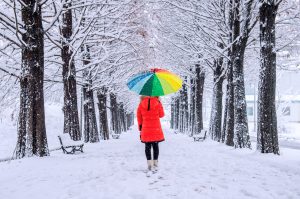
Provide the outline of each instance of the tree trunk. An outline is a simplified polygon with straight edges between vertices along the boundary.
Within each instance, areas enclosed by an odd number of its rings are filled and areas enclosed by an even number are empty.
[[[92,81],[90,80],[89,79],[87,84],[86,82],[83,87],[83,95],[84,103],[83,107],[84,111],[84,133],[85,137],[84,141],[87,142],[96,143],[94,142],[99,142],[99,138],[97,126],[95,110],[94,101],[94,99],[92,87]]]
[[[174,101],[175,101],[173,97],[171,100],[171,112],[170,127],[172,129],[174,129],[174,124],[175,110],[175,106]]]
[[[25,156],[31,156],[36,155],[41,157],[49,155],[46,133],[45,122],[44,99],[43,85],[44,77],[44,40],[42,20],[42,14],[41,7],[36,0],[25,0],[22,2],[28,6],[22,6],[22,20],[24,24],[24,30],[26,32],[22,35],[22,39],[27,46],[23,45],[22,54],[21,75],[20,80],[20,106],[19,119],[18,138],[16,150],[16,158],[22,158]]]
[[[235,58],[233,62],[233,71],[234,93],[234,132],[235,130],[234,137],[234,144],[236,148],[251,148],[251,144],[248,129],[248,124],[247,113],[245,93],[244,78],[244,66],[243,68],[244,60],[244,52],[246,45],[246,43],[241,46],[237,46],[239,47],[237,49],[233,51],[233,55]]]
[[[84,134],[85,138],[84,141],[93,143],[98,142],[100,141],[97,126],[96,115],[95,110],[94,97],[94,93],[92,87],[93,81],[92,83],[91,75],[89,69],[86,69],[83,73],[84,82],[83,89],[83,98],[84,104],[83,102],[84,116]],[[84,48],[84,55],[83,64],[87,66],[90,62],[90,52],[89,47],[85,45],[83,48]]]
[[[175,101],[175,130],[178,130],[179,128],[179,109],[180,107],[179,98],[180,97],[176,96]]]
[[[97,92],[98,102],[99,113],[99,117],[100,123],[99,121],[100,129],[100,134],[101,134],[103,139],[106,140],[110,139],[109,138],[108,117],[107,119],[107,90],[106,88],[102,88]]]
[[[199,66],[201,65],[196,65],[196,71],[195,90],[195,126],[195,130],[197,134],[200,133],[203,128],[203,117],[202,113],[203,103],[203,92],[204,88],[205,74],[203,70],[204,69]]]
[[[183,97],[184,99],[183,95],[183,91],[181,88],[179,98],[179,132],[183,133],[183,127],[184,115],[184,111],[183,102],[184,104]]]
[[[121,131],[124,132],[127,130],[125,118],[125,111],[123,103],[120,103],[119,105],[120,121]]]
[[[237,148],[251,148],[251,144],[248,129],[247,113],[246,104],[245,94],[244,75],[244,56],[245,50],[249,35],[248,27],[246,23],[248,19],[240,19],[240,7],[241,3],[240,0],[235,0],[235,3],[232,9],[234,14],[233,27],[233,41],[236,41],[232,45],[231,51],[232,57],[231,55],[231,60],[233,72],[233,89],[234,95],[233,93],[234,99],[234,146]],[[240,27],[241,23],[241,20],[245,20],[245,24],[244,22],[242,32]],[[250,12],[247,6],[246,11]],[[249,1],[250,5],[251,5],[253,1]]]
[[[278,136],[277,127],[277,121],[275,100],[276,90],[276,61],[275,38],[275,20],[277,12],[278,6],[274,1],[261,1],[261,6],[259,10],[260,20],[260,43],[261,47],[260,52],[261,58],[261,62],[259,86],[258,103],[257,144],[257,149],[264,153],[270,153],[279,154]]]
[[[224,135],[226,135],[226,145],[230,146],[234,146],[234,102],[233,83],[233,77],[232,67],[230,63],[229,62],[228,67],[229,67],[227,77],[227,83],[226,102],[226,115],[225,113],[224,118],[225,128],[223,129],[224,131]]]
[[[224,121],[223,119],[222,141],[223,143],[226,139],[226,145],[230,146],[234,146],[233,137],[234,139],[234,107],[233,103],[234,99],[233,94],[233,80],[232,57],[232,48],[228,48],[228,56],[231,60],[227,60],[227,84],[226,93],[225,106]],[[238,20],[235,20],[237,15],[234,14],[236,11],[238,15],[239,10],[237,9],[233,9],[235,8],[233,2],[235,0],[230,0],[229,3],[229,8],[228,25],[230,30],[229,33],[229,40],[228,42],[229,44],[233,43],[233,34],[235,38],[236,37],[237,37],[239,33],[239,25]],[[235,29],[236,31],[234,33],[233,25],[235,21]]]
[[[187,81],[187,77],[184,77],[184,82],[182,87],[183,93],[183,119],[184,117],[183,122],[183,132],[187,132],[188,130],[188,123],[189,117],[188,102],[188,98]]]
[[[221,130],[222,120],[222,104],[223,90],[222,92],[223,83],[222,70],[223,60],[224,59],[220,58],[215,63],[214,78],[213,99],[211,112],[210,125],[210,129],[209,129],[212,139],[219,142],[221,141],[221,134],[222,128]]]
[[[62,21],[61,32],[63,37],[62,42],[62,48],[61,53],[63,64],[63,72],[62,70],[64,89],[64,133],[69,133],[73,140],[80,140],[81,136],[79,124],[78,110],[77,101],[76,75],[74,60],[72,60],[72,56],[73,52],[69,45],[69,42],[72,35],[72,9],[67,9],[71,6],[71,2],[63,5],[66,10],[62,15]]]
[[[114,110],[116,110],[115,106],[116,108],[116,96],[112,93],[110,93],[110,103],[111,119],[111,124],[112,130],[115,134],[116,124],[115,126],[116,120],[116,111]]]
[[[193,136],[195,132],[195,103],[196,99],[195,101],[196,96],[195,98],[196,93],[195,84],[195,78],[193,77],[191,77],[190,82],[191,87],[190,90],[190,110],[189,123],[191,136]],[[193,72],[192,69],[191,72]]]
[[[118,110],[118,105],[116,95],[114,93],[110,93],[111,112],[111,119],[112,129],[115,134],[120,134],[121,132],[121,131],[119,127],[120,125],[119,126]]]
[[[221,142],[224,143],[225,143],[226,137],[225,131],[226,127],[226,121],[228,109],[227,104],[227,96],[225,100],[224,112],[223,121],[223,125],[221,133]]]

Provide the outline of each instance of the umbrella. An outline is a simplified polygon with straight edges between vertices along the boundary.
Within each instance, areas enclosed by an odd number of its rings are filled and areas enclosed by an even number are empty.
[[[176,92],[177,91],[182,87],[182,81],[179,76],[175,75],[175,74],[163,69],[154,68],[149,71],[146,71],[142,73],[140,73],[134,76],[128,81],[127,85],[129,89],[139,94],[139,95],[150,96],[161,96]]]

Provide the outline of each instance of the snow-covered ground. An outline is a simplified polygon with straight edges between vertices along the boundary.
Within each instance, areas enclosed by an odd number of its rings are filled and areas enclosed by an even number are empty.
[[[300,150],[296,150],[289,146],[281,145],[281,156],[261,154],[252,149],[236,150],[208,139],[204,142],[193,142],[192,138],[181,134],[174,134],[168,127],[167,120],[164,124],[166,141],[160,144],[160,172],[147,179],[145,172],[146,162],[144,155],[144,146],[139,140],[139,134],[134,126],[131,131],[122,134],[119,140],[102,141],[95,144],[86,144],[84,148],[85,154],[65,155],[60,151],[52,151],[50,157],[38,158],[28,158],[6,162],[0,162],[0,199],[17,199],[21,198],[28,199],[89,199],[98,198],[102,199],[139,198],[143,199],[162,198],[176,198],[180,199],[207,198],[261,198],[266,199],[270,198],[281,199],[289,198],[296,199],[300,198]],[[17,138],[16,131],[17,126],[11,119],[10,114],[1,112],[8,117],[0,117],[0,159],[10,157],[13,152]],[[57,136],[63,128],[63,119],[61,107],[56,104],[46,104],[46,120],[48,141],[50,150],[59,147]],[[281,142],[285,140],[291,141],[298,146],[297,134],[284,136],[282,133]],[[296,136],[296,140],[288,140],[286,137]]]
[[[204,142],[193,142],[192,138],[185,135],[172,133],[165,124],[166,141],[160,144],[160,172],[148,178],[144,172],[146,165],[144,154],[144,146],[139,140],[139,134],[134,126],[130,132],[122,134],[121,139],[117,140],[102,141],[101,143],[85,145],[83,154],[65,155],[60,151],[53,151],[50,157],[38,158],[28,158],[0,163],[0,198],[11,199],[17,199],[21,198],[28,199],[91,199],[95,198],[108,199],[135,199],[176,198],[180,199],[207,198],[228,198],[232,199],[257,198],[296,199],[300,198],[300,150],[287,149],[281,148],[281,156],[261,154],[250,150],[236,150],[218,143],[208,140]]]

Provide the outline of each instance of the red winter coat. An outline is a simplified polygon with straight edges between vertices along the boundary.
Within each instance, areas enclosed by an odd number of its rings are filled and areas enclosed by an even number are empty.
[[[161,103],[158,98],[152,97],[145,97],[139,105],[139,106],[137,110],[137,117],[139,128],[140,131],[141,129],[141,141],[144,142],[159,142],[164,141],[164,135],[161,127],[160,118],[164,117],[164,112],[163,107]]]

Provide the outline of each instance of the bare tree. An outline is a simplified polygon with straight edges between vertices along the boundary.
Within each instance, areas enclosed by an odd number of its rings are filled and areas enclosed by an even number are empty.
[[[84,84],[82,89],[83,95],[84,118],[84,132],[85,142],[89,142],[93,143],[95,142],[99,142],[99,137],[97,125],[95,108],[94,97],[94,91],[92,87],[93,86],[92,77],[91,71],[88,68],[83,71]],[[90,64],[90,48],[88,45],[84,45],[83,48],[84,54],[83,61],[84,65],[86,65]]]
[[[278,136],[277,125],[277,119],[275,99],[276,93],[276,45],[275,38],[276,34],[275,21],[280,1],[272,0],[268,1],[260,1],[259,15],[260,17],[260,42],[261,48],[260,52],[261,60],[260,64],[261,64],[260,70],[258,104],[258,118],[257,141],[257,149],[264,153],[270,153],[279,154]]]
[[[42,13],[42,6],[40,2],[35,0],[24,0],[21,6],[22,21],[24,25],[24,32],[20,40],[22,43],[22,60],[20,80],[20,105],[19,120],[18,139],[16,153],[17,158],[21,158],[25,156],[30,156],[34,155],[41,156],[45,156],[49,155],[49,152],[47,143],[45,122],[44,99],[44,93],[43,89],[44,81],[44,35]]]
[[[195,84],[195,92],[196,90],[195,96],[196,100],[195,98],[195,122],[196,128],[195,126],[196,132],[196,133],[200,133],[203,128],[203,110],[202,112],[203,104],[203,93],[204,89],[205,73],[204,69],[197,64],[195,69],[196,73]]]
[[[109,138],[109,132],[107,110],[107,88],[103,87],[97,91],[98,104],[99,114],[100,123],[99,121],[100,130],[100,134],[104,140],[108,140]]]
[[[247,112],[246,105],[245,93],[244,72],[244,56],[247,43],[250,33],[254,26],[257,20],[256,19],[252,20],[254,5],[254,0],[250,0],[245,2],[239,0],[235,0],[232,2],[233,16],[232,37],[233,43],[231,49],[231,59],[233,75],[234,116],[234,146],[241,148],[250,148],[251,146],[250,138],[248,130]]]
[[[72,8],[71,10],[72,3],[69,1],[63,1],[63,8],[64,10],[62,14],[62,24],[60,28],[61,30],[62,39],[61,55],[63,63],[62,66],[62,72],[64,88],[64,133],[69,133],[73,140],[81,140],[81,134],[79,124],[77,97],[76,72],[75,65],[73,57],[73,51],[71,45],[70,47],[71,38],[73,35],[73,23]]]

